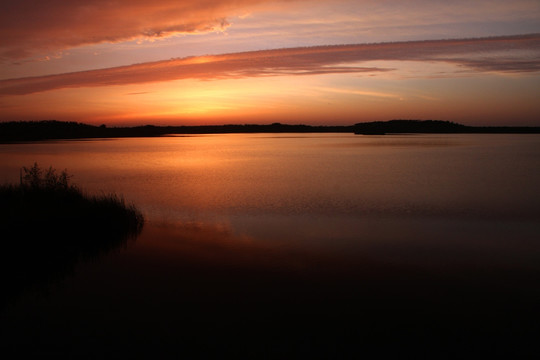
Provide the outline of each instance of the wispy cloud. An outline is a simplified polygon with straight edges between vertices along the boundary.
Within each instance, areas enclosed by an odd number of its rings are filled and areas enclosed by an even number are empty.
[[[126,95],[142,95],[150,93],[148,92],[131,92],[129,93],[124,94]]]
[[[25,0],[3,2],[0,14],[0,37],[2,41],[0,47],[0,59],[21,59],[41,52],[56,51],[79,46],[107,42],[112,43],[137,39],[155,39],[181,33],[193,33],[215,31],[220,31],[230,26],[227,17],[238,13],[245,12],[244,8],[249,6],[267,2],[282,2],[278,0],[152,0],[119,0],[115,1],[103,0],[49,0],[45,1]]]
[[[400,95],[386,92],[376,91],[371,91],[354,89],[342,88],[333,88],[325,87],[323,88],[318,88],[319,91],[329,93],[333,93],[349,95],[363,96],[370,97],[381,98],[385,98],[400,99],[401,97]]]
[[[475,1],[457,0],[450,2],[442,0],[379,1],[363,0],[135,0],[46,0],[3,1],[0,17],[0,62],[20,61],[30,58],[50,56],[71,48],[102,43],[117,43],[133,40],[156,39],[182,34],[201,33],[226,30],[236,19],[246,19],[247,14],[253,14],[252,21],[240,21],[239,30],[245,34],[249,41],[255,34],[278,45],[273,47],[296,46],[290,41],[284,45],[283,38],[297,38],[296,44],[346,43],[362,37],[380,41],[391,39],[417,39],[419,33],[426,38],[435,33],[460,37],[473,32],[448,31],[448,27],[440,27],[442,23],[457,28],[473,24],[500,26],[510,21],[514,24],[510,32],[488,31],[481,34],[514,34],[518,31],[527,32],[537,32],[538,27],[514,27],[524,22],[533,23],[538,20],[540,9],[537,0],[479,0]],[[404,37],[398,32],[411,31],[411,26],[418,27],[415,37]],[[374,33],[391,33],[393,37],[385,37]],[[321,42],[314,42],[313,38],[325,39]]]
[[[295,48],[248,52],[167,60],[112,68],[45,76],[0,80],[0,94],[7,95],[26,94],[62,88],[120,85],[188,79],[211,80],[215,79],[291,75],[309,75],[347,73],[378,73],[392,71],[392,68],[362,66],[362,62],[377,61],[422,61],[451,63],[475,72],[529,72],[540,71],[540,34],[516,36],[451,40],[422,41]]]

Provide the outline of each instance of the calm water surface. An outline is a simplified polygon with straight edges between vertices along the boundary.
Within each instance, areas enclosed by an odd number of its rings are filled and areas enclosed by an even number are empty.
[[[284,326],[293,314],[325,316],[329,319],[357,316],[378,320],[382,310],[420,311],[431,314],[415,320],[424,325],[406,329],[425,335],[442,327],[431,321],[432,330],[425,321],[445,314],[484,313],[480,331],[493,331],[493,313],[521,308],[531,320],[540,299],[540,187],[540,135],[416,135],[360,136],[344,134],[232,134],[216,135],[74,141],[0,145],[0,181],[18,182],[19,168],[37,162],[44,167],[66,168],[75,176],[73,181],[91,193],[116,192],[137,205],[148,219],[142,234],[126,248],[90,263],[81,263],[69,277],[49,286],[46,296],[30,292],[4,311],[11,344],[48,344],[57,351],[59,345],[51,338],[62,338],[75,349],[90,344],[105,346],[121,332],[120,342],[177,343],[177,332],[206,348],[216,342],[216,329],[222,329],[224,323],[210,320],[229,314],[235,319],[273,319],[279,313]],[[201,331],[200,323],[209,324],[204,336],[194,337],[193,332],[174,326],[182,321]],[[320,341],[306,338],[293,350],[302,352]],[[275,350],[276,341],[266,338],[261,346]],[[380,321],[367,322],[370,328],[383,329]],[[277,343],[290,342],[291,336],[284,336]]]

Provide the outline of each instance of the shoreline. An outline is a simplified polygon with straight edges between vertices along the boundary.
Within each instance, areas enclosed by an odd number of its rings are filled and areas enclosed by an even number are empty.
[[[53,140],[139,137],[158,137],[173,135],[221,134],[244,133],[352,133],[360,135],[409,134],[540,134],[540,127],[507,126],[485,127],[467,126],[447,121],[431,120],[396,120],[359,123],[345,126],[332,126],[294,125],[275,123],[266,125],[254,124],[201,125],[191,126],[160,126],[150,125],[130,127],[108,127],[104,125],[97,126],[73,122],[64,122],[52,120],[44,121],[10,122],[0,123],[0,143],[31,142]]]

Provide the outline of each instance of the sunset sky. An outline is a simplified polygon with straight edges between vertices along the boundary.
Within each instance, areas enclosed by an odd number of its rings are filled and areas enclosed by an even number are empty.
[[[540,125],[540,0],[414,0],[408,1],[378,0],[94,0],[3,1],[0,20],[0,121],[50,119],[112,125],[184,125],[242,123],[271,123],[348,125],[356,122],[397,119],[442,119],[473,125]]]

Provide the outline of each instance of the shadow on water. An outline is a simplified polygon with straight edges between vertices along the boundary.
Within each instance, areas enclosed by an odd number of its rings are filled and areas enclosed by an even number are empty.
[[[451,253],[434,263],[398,262],[376,250],[344,253],[300,246],[262,242],[257,239],[235,234],[230,228],[211,225],[180,224],[175,226],[158,226],[151,224],[141,236],[129,260],[122,264],[137,284],[124,284],[129,299],[139,299],[123,310],[137,317],[129,320],[131,329],[139,328],[127,342],[148,345],[151,353],[156,350],[152,343],[175,355],[193,352],[200,356],[230,354],[237,356],[271,358],[309,357],[318,358],[357,358],[362,355],[381,357],[386,354],[407,357],[464,358],[496,353],[529,354],[535,347],[535,337],[539,329],[537,307],[540,294],[535,285],[538,272],[523,267],[510,270],[497,264],[456,259]],[[426,256],[439,255],[438,251],[425,248]],[[480,258],[491,255],[492,251],[486,251]],[[404,252],[402,257],[414,258]]]
[[[86,358],[129,357],[204,358],[228,355],[237,358],[356,358],[366,356],[381,358],[387,355],[398,355],[402,358],[470,358],[490,354],[527,355],[535,346],[538,315],[533,313],[540,294],[533,288],[536,272],[519,269],[513,273],[488,265],[483,271],[449,261],[426,265],[394,262],[374,251],[346,254],[266,242],[237,234],[225,225],[207,224],[161,224],[149,223],[125,256],[117,256],[106,266],[93,268],[90,275],[80,277],[64,297],[37,307],[36,313],[23,314],[13,320],[9,335],[19,347],[36,354],[46,352]]]
[[[315,247],[289,239],[267,241],[235,233],[231,227],[208,224],[147,224],[142,232],[142,214],[116,196],[88,197],[53,173],[41,177],[37,168],[35,180],[25,177],[19,186],[7,185],[0,188],[1,207],[0,226],[2,237],[1,279],[7,298],[2,298],[2,305],[31,288],[42,287],[71,273],[80,260],[93,259],[123,246],[136,237],[138,241],[120,256],[103,257],[109,260],[77,271],[76,279],[48,299],[25,299],[1,315],[0,352],[57,355],[72,358],[201,358],[231,356],[238,358],[346,358],[398,356],[402,358],[469,358],[503,354],[521,357],[537,352],[536,338],[540,330],[538,268],[535,261],[525,261],[535,242],[515,251],[518,262],[500,261],[489,232],[458,231],[444,237],[441,231],[426,233],[439,237],[435,243],[396,241],[373,247],[363,246],[360,238],[352,248]],[[396,221],[383,224],[398,227],[392,234],[399,240],[413,240],[399,235],[398,231],[414,229],[409,219],[403,228]],[[421,230],[428,229],[423,218]],[[360,235],[369,237],[370,229]]]
[[[72,273],[77,263],[82,260],[93,260],[115,249],[126,246],[129,241],[135,239],[142,229],[144,221],[142,214],[132,205],[126,204],[124,200],[114,194],[98,196],[85,195],[80,188],[68,183],[70,176],[65,171],[58,175],[51,167],[46,173],[35,164],[33,168],[24,168],[25,176],[21,176],[21,184],[0,186],[0,232],[2,240],[1,265],[2,296],[0,304],[2,308],[14,301],[27,290],[46,289],[53,281],[61,279]]]

